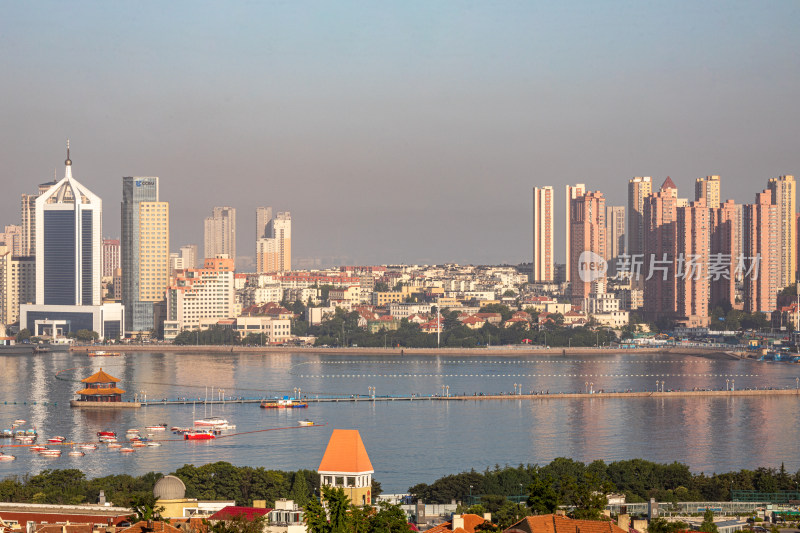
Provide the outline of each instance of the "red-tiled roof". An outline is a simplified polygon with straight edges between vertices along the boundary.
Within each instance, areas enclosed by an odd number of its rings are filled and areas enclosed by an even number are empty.
[[[243,515],[246,520],[251,521],[260,516],[265,516],[272,510],[265,508],[259,508],[239,506],[227,506],[208,517],[209,520],[231,520]]]
[[[669,176],[668,176],[662,185],[661,188],[662,191],[668,189],[677,189],[677,188],[674,183]]]
[[[592,521],[594,520],[574,520],[564,516],[550,514],[548,515],[529,516],[505,530],[504,533],[616,533],[628,533],[609,520]]]
[[[445,522],[425,531],[425,533],[471,533],[475,533],[475,528],[479,525],[484,523],[485,519],[479,515],[471,514],[465,514],[461,515],[464,523],[463,527],[457,527],[454,531],[452,528],[452,522]]]
[[[181,530],[165,522],[153,521],[152,523],[152,527],[149,527],[147,521],[140,521],[127,528],[121,530],[119,533],[183,533]]]
[[[56,513],[32,512],[2,511],[0,514],[0,520],[13,521],[17,522],[24,528],[28,522],[56,524],[55,523],[90,524],[107,525],[110,521],[113,526],[128,520],[129,515],[115,516],[111,516],[88,514],[83,514],[78,511],[74,513]]]

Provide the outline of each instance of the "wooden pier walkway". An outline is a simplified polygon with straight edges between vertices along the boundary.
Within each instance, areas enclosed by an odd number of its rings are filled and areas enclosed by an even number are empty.
[[[671,391],[660,392],[650,391],[616,392],[570,393],[496,394],[412,396],[396,396],[386,395],[371,397],[364,395],[329,397],[316,396],[301,398],[309,403],[344,403],[367,402],[420,401],[519,401],[581,399],[636,398],[662,398],[718,397],[779,396],[800,396],[800,389],[745,389],[741,390],[723,390]],[[223,400],[157,399],[138,400],[143,406],[170,405],[213,405],[240,404],[260,404],[266,398],[228,398]]]

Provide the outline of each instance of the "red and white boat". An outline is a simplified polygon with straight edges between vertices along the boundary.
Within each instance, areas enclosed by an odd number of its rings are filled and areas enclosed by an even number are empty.
[[[115,438],[117,436],[115,432],[111,431],[103,430],[105,431],[101,431],[97,432],[97,436],[102,438],[105,437],[113,437]]]
[[[120,451],[120,453],[133,453],[136,451],[132,448],[122,448],[118,451]]]
[[[131,446],[135,448],[138,447],[145,447],[146,445],[146,443],[141,441],[136,441],[132,443]]]
[[[48,449],[47,447],[39,445],[35,445],[37,446],[32,446],[28,449],[33,452],[40,452]]]
[[[68,456],[73,457],[81,457],[85,455],[85,453],[81,451],[75,450],[71,450],[73,451],[68,452]]]
[[[16,457],[11,455],[7,455],[2,453],[0,453],[0,461],[12,461],[16,459]]]
[[[192,431],[184,434],[184,440],[204,440],[215,439],[216,437],[213,432],[209,431]]]
[[[84,450],[95,450],[99,447],[95,444],[82,444],[77,447]]]
[[[113,449],[122,448],[122,445],[117,443],[109,443],[108,446],[109,449]]]
[[[61,436],[57,436],[47,439],[47,442],[52,443],[63,443],[66,439],[65,437]]]
[[[114,443],[118,441],[119,440],[115,437],[101,437],[100,440],[100,442],[107,443]]]
[[[162,425],[147,426],[145,427],[146,431],[152,432],[161,431],[166,431],[167,425],[165,424],[160,424]]]

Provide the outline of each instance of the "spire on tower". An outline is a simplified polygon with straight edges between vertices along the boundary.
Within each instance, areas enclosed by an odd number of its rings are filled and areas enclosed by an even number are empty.
[[[67,166],[71,166],[72,163],[70,159],[70,143],[68,138],[67,140],[67,158],[65,162],[65,163]]]

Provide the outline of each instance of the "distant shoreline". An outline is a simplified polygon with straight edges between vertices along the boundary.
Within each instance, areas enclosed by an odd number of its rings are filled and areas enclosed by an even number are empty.
[[[171,345],[166,344],[124,344],[103,346],[72,346],[70,352],[83,353],[102,350],[120,352],[160,352],[183,353],[210,352],[226,353],[275,354],[301,353],[333,355],[382,355],[401,356],[406,355],[429,356],[446,356],[450,355],[469,356],[510,356],[599,355],[625,353],[636,354],[656,354],[731,358],[738,359],[747,358],[742,352],[726,351],[715,348],[684,347],[612,348],[580,347],[564,348],[491,347],[485,348],[397,348],[361,347],[325,348],[320,347],[270,346]]]

